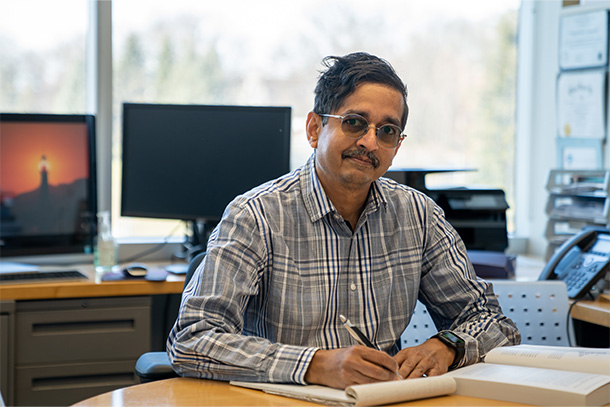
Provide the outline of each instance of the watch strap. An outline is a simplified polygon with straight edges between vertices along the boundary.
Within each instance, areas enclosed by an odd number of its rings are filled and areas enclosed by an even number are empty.
[[[455,355],[454,359],[452,363],[449,367],[450,370],[457,368],[459,364],[465,356],[465,341],[451,331],[441,331],[432,336],[432,338],[436,338],[440,340],[445,344],[455,350]]]

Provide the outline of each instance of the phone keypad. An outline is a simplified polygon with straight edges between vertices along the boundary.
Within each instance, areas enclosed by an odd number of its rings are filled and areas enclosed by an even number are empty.
[[[586,253],[570,265],[571,270],[560,277],[567,285],[568,295],[574,295],[591,280],[592,275],[595,275],[605,263],[598,260],[604,260],[595,254]]]
[[[585,294],[592,288],[593,284],[607,272],[610,267],[610,234],[604,233],[595,234],[595,241],[586,243],[584,247],[580,247],[576,241],[564,249],[562,253],[557,253],[558,259],[554,267],[555,278],[565,282],[568,290],[568,296],[571,298],[579,298]]]
[[[568,277],[564,280],[567,286],[568,290],[569,290],[574,287],[580,286],[582,283],[587,281],[586,274],[585,272],[581,271],[577,271],[568,275]]]

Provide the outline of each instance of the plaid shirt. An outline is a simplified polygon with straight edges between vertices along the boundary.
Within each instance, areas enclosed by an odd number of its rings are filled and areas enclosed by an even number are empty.
[[[316,175],[314,154],[304,166],[278,179],[262,185],[235,199],[227,208],[221,221],[210,237],[207,255],[183,293],[179,316],[168,338],[168,352],[175,370],[182,375],[223,380],[233,380],[304,383],[305,372],[316,350],[351,346],[355,343],[341,323],[338,315],[344,315],[360,328],[375,345],[392,355],[398,351],[397,343],[408,324],[418,298],[426,305],[439,330],[449,329],[466,341],[466,354],[460,365],[475,363],[494,347],[519,343],[520,337],[515,325],[502,314],[490,284],[476,277],[461,239],[445,219],[442,210],[424,194],[383,177],[372,184],[365,208],[353,231],[340,216],[325,193]]]

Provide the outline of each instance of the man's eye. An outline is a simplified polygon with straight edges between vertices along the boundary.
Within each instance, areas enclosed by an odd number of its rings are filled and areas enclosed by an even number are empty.
[[[381,130],[382,130],[383,134],[394,136],[397,132],[397,129],[392,126],[383,126]]]
[[[361,119],[354,117],[348,117],[347,119],[346,117],[345,123],[351,127],[357,128],[361,128],[365,126],[366,126],[365,122]]]

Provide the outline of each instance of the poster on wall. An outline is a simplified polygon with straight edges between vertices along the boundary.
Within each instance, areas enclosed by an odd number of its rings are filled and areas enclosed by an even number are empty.
[[[557,121],[558,133],[559,137],[605,139],[606,82],[607,74],[605,70],[588,70],[586,71],[579,71],[563,72],[559,75],[557,87]]]
[[[560,23],[559,44],[559,67],[563,70],[602,67],[608,66],[608,10],[599,10],[590,12],[567,15],[563,16]]]

